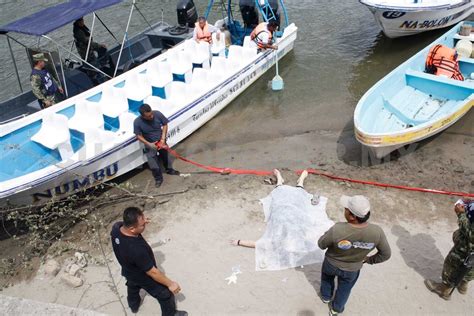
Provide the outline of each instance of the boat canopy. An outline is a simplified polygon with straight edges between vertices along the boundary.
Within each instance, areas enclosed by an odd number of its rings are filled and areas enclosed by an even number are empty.
[[[33,14],[0,27],[0,34],[5,34],[9,32],[13,32],[37,36],[45,35],[88,14],[96,11],[100,9],[114,5],[123,1],[124,0],[70,0],[70,1],[46,8]]]

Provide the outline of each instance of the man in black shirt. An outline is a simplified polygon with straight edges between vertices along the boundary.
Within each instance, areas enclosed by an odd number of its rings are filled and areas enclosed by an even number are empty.
[[[122,275],[127,279],[127,299],[129,307],[133,313],[137,313],[141,302],[139,294],[140,289],[144,289],[152,296],[158,300],[160,304],[163,316],[184,316],[188,314],[183,311],[177,311],[174,294],[180,293],[181,289],[178,283],[168,278],[165,274],[158,270],[152,249],[141,235],[149,221],[144,215],[141,210],[135,207],[129,207],[124,210],[123,217],[123,222],[118,222],[114,224],[111,232],[111,239],[114,252],[117,259],[122,268]]]
[[[156,149],[166,147],[166,139],[168,128],[168,120],[160,111],[152,111],[151,107],[147,104],[144,104],[139,108],[140,116],[135,119],[134,124],[134,132],[136,135],[138,140],[145,145],[145,151],[149,167],[151,170],[155,180],[155,186],[160,187],[163,181],[163,176],[160,167],[160,159],[166,169],[166,173],[172,175],[179,175],[178,171],[173,169],[169,160],[168,153],[165,149]]]

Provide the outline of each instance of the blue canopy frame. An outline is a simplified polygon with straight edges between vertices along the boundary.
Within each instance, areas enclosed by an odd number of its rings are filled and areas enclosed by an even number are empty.
[[[70,1],[46,8],[31,15],[17,20],[0,27],[0,34],[5,34],[9,32],[13,32],[37,36],[42,36],[47,34],[88,14],[103,8],[114,5],[123,1],[124,0],[70,0]]]

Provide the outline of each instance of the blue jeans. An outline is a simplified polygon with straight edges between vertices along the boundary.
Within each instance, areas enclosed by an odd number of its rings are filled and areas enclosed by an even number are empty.
[[[321,298],[325,300],[330,300],[333,296],[335,288],[334,278],[337,277],[337,289],[331,303],[332,309],[338,313],[342,313],[347,302],[352,288],[355,284],[361,271],[344,271],[332,265],[325,259],[322,266],[321,281],[321,285],[320,289],[321,293]]]

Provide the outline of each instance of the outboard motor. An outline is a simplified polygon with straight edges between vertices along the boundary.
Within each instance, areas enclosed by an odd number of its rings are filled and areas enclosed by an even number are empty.
[[[243,20],[245,27],[253,29],[254,28],[258,25],[259,21],[259,19],[257,9],[255,5],[255,0],[240,0],[239,3],[240,10]]]
[[[182,26],[194,27],[198,17],[197,12],[195,5],[192,0],[179,0],[177,4],[177,14],[178,24]]]

